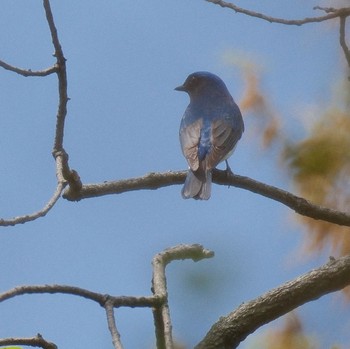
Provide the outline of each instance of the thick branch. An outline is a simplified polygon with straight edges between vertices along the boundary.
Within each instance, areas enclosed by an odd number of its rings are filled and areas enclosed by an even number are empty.
[[[339,211],[315,205],[304,199],[288,192],[243,176],[235,175],[227,176],[227,171],[213,170],[213,182],[223,185],[239,187],[264,196],[282,203],[301,215],[320,220],[326,221],[340,225],[350,226],[350,215]],[[78,200],[112,194],[119,194],[130,191],[145,189],[157,189],[176,184],[182,184],[186,176],[186,171],[169,172],[163,173],[150,173],[142,177],[128,179],[98,184],[93,184],[83,185],[80,191],[72,191],[70,187],[62,196],[69,200]]]
[[[298,26],[311,23],[315,23],[324,21],[332,19],[337,17],[344,16],[350,16],[350,7],[346,8],[339,9],[335,9],[330,13],[326,15],[317,17],[312,17],[301,19],[291,19],[291,20],[269,16],[261,13],[245,9],[235,5],[235,4],[227,2],[220,0],[205,0],[211,3],[216,4],[224,8],[228,8],[236,12],[236,13],[240,13],[267,21],[271,23],[275,23],[287,25],[296,25]]]
[[[225,317],[220,318],[218,322],[214,324],[206,336],[194,349],[227,349],[235,348],[250,334],[263,325],[310,301],[315,300],[326,294],[339,290],[350,284],[350,255],[336,260],[332,259],[330,262],[320,268],[311,271],[268,292],[259,298],[243,304],[236,310]]]

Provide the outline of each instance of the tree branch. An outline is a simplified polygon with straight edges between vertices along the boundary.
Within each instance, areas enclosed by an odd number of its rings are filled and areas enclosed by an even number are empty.
[[[68,104],[67,87],[66,61],[58,37],[57,30],[55,26],[49,0],[43,0],[43,4],[53,43],[55,50],[56,63],[53,67],[40,71],[36,71],[26,70],[12,66],[0,60],[0,66],[6,69],[24,76],[46,76],[55,72],[58,78],[59,102],[57,116],[56,129],[53,154],[56,162],[56,168],[57,186],[53,195],[46,205],[40,210],[31,214],[15,217],[11,219],[0,219],[0,226],[11,226],[24,223],[35,220],[40,217],[44,217],[57,202],[68,182],[73,190],[79,190],[81,186],[80,178],[76,171],[70,169],[68,163],[68,155],[63,148],[64,126],[65,119],[67,112],[67,102]]]
[[[51,210],[56,203],[60,197],[67,183],[65,181],[63,182],[59,182],[53,195],[50,199],[42,209],[31,214],[27,214],[22,216],[15,217],[11,219],[0,219],[0,226],[13,226],[17,224],[21,224],[38,219],[38,218],[43,217]]]
[[[155,296],[163,300],[161,306],[153,308],[153,313],[156,332],[157,349],[173,349],[172,331],[172,327],[168,303],[168,296],[166,282],[165,268],[170,262],[176,260],[191,259],[194,261],[198,261],[206,258],[210,258],[214,256],[213,252],[205,249],[200,245],[180,245],[169,249],[168,249],[156,255],[152,262],[153,267],[152,290]]]
[[[345,34],[345,28],[346,20],[346,16],[341,16],[340,19],[340,35],[339,40],[349,67],[350,67],[350,52],[348,47],[346,43]]]
[[[36,337],[26,338],[6,338],[0,339],[0,346],[4,346],[21,345],[35,347],[40,347],[44,349],[57,349],[57,347],[54,343],[46,341],[40,334],[36,334],[38,335]]]
[[[28,76],[35,77],[44,77],[57,72],[57,67],[56,65],[52,67],[39,71],[33,71],[29,69],[28,70],[16,67],[13,66],[8,64],[1,60],[0,61],[0,66],[7,70],[14,72],[25,77],[30,77]]]
[[[0,303],[12,298],[13,298],[27,294],[67,294],[81,297],[95,302],[104,307],[108,299],[116,308],[121,307],[150,307],[159,305],[159,299],[153,296],[147,297],[119,296],[112,296],[99,293],[73,286],[65,285],[22,285],[24,286],[19,286],[4,292],[0,294]]]
[[[316,23],[325,21],[340,17],[340,43],[345,55],[349,67],[350,69],[350,54],[347,46],[345,40],[345,25],[346,17],[350,16],[350,7],[341,8],[339,9],[331,8],[326,8],[318,6],[315,6],[314,9],[322,10],[327,13],[326,15],[317,17],[309,17],[302,19],[286,19],[269,16],[262,13],[257,12],[245,9],[238,6],[232,3],[226,2],[222,0],[206,0],[206,1],[220,6],[224,8],[228,8],[236,12],[236,13],[240,13],[267,21],[271,23],[275,23],[287,25],[293,25],[300,26],[305,24]]]
[[[115,349],[123,349],[123,346],[121,342],[120,335],[117,329],[115,319],[113,303],[109,300],[107,300],[104,306],[106,312],[108,327],[110,331],[112,338],[112,342]]]
[[[63,175],[64,172],[67,165],[66,155],[65,152],[60,152],[56,158],[56,175],[58,183],[55,191],[53,195],[44,207],[40,210],[32,214],[15,217],[11,219],[0,219],[0,226],[13,226],[17,224],[22,224],[27,222],[32,221],[38,218],[43,217],[52,209],[60,197],[63,191],[67,184],[68,184]]]
[[[56,127],[54,144],[52,153],[57,163],[57,157],[62,156],[63,165],[61,174],[68,183],[74,188],[79,188],[81,185],[80,178],[76,171],[70,169],[68,163],[68,156],[63,147],[65,120],[67,113],[68,96],[67,87],[68,89],[67,79],[66,60],[58,36],[51,9],[49,0],[43,0],[43,4],[51,35],[53,45],[55,49],[56,65],[58,67],[57,71],[59,99],[58,108],[56,119]]]
[[[0,303],[15,297],[27,294],[41,294],[45,293],[52,294],[68,294],[85,298],[96,302],[105,309],[107,317],[108,326],[112,336],[113,345],[117,349],[122,349],[119,332],[116,327],[113,308],[124,307],[145,307],[152,308],[154,314],[158,349],[173,349],[172,336],[172,330],[168,305],[166,280],[165,271],[166,265],[175,260],[190,259],[197,261],[207,258],[213,257],[214,253],[197,244],[191,245],[179,245],[165,250],[154,257],[152,262],[153,268],[152,288],[153,296],[143,296],[139,297],[125,296],[112,296],[95,292],[77,287],[64,285],[29,285],[19,286],[4,292],[0,294]]]
[[[57,115],[56,131],[55,138],[53,154],[54,152],[63,150],[63,146],[64,128],[65,118],[67,114],[67,102],[68,104],[67,85],[66,58],[64,56],[63,52],[58,36],[57,30],[54,22],[53,15],[51,9],[49,0],[43,0],[43,4],[45,11],[46,17],[49,27],[51,35],[53,45],[55,49],[54,57],[56,57],[58,70],[57,70],[59,97],[59,103]]]
[[[332,258],[328,263],[321,267],[311,271],[270,291],[254,300],[244,303],[226,317],[221,317],[212,327],[205,337],[194,349],[227,349],[235,348],[250,334],[263,325],[268,323],[296,308],[306,303],[317,299],[326,294],[337,291],[350,284],[350,255],[336,260]]]
[[[319,220],[323,220],[340,225],[350,226],[350,215],[339,211],[313,204],[303,198],[294,195],[286,191],[254,180],[247,177],[236,175],[228,176],[226,172],[215,169],[213,172],[213,182],[222,185],[229,186],[233,186],[248,190],[279,202],[287,206],[302,215]],[[122,180],[97,184],[87,184],[82,186],[80,191],[73,191],[70,187],[64,192],[63,197],[71,201],[113,194],[119,194],[130,191],[146,189],[153,190],[176,184],[183,184],[187,171],[170,171],[163,173],[149,173],[142,177],[133,178]]]
[[[220,6],[224,8],[228,8],[236,12],[236,13],[240,13],[267,21],[271,23],[275,23],[287,25],[295,25],[300,26],[305,24],[321,22],[342,16],[350,16],[350,7],[339,9],[332,9],[335,10],[326,15],[317,17],[309,17],[302,19],[291,19],[291,20],[269,16],[261,13],[245,9],[235,5],[235,4],[223,1],[224,0],[206,0],[206,1]],[[315,7],[315,9],[320,9],[319,7]]]

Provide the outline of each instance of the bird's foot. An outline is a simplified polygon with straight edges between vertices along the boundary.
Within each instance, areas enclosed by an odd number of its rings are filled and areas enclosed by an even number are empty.
[[[229,165],[227,160],[225,160],[226,166],[226,171],[225,169],[226,175],[228,177],[229,179],[229,177],[234,175],[234,174]]]
[[[229,165],[227,160],[225,160],[226,166],[226,171],[225,169],[227,179],[228,179],[232,176],[234,175],[234,174],[231,169]],[[230,188],[230,185],[228,185],[228,188]]]

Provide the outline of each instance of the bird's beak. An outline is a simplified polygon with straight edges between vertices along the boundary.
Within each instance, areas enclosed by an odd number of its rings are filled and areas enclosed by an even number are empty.
[[[186,92],[187,90],[185,86],[183,85],[181,85],[177,87],[173,90],[179,91],[183,91]]]

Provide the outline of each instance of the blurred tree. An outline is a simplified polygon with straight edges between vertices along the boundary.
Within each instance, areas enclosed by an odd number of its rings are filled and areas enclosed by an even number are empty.
[[[303,197],[320,205],[329,207],[346,212],[350,204],[350,87],[348,83],[342,83],[344,90],[334,96],[330,102],[330,106],[319,115],[306,138],[294,143],[290,141],[286,144],[282,159],[287,164],[295,186]],[[350,228],[338,226],[322,221],[311,220],[305,217],[298,218],[304,223],[307,228],[308,247],[310,251],[321,250],[329,244],[334,255],[344,255],[350,252]],[[343,100],[338,99],[340,94]]]
[[[252,349],[256,348],[263,349],[317,349],[318,347],[314,339],[304,333],[304,329],[302,323],[297,314],[293,311],[284,317],[283,325],[280,327],[275,327],[266,331],[266,333],[262,335],[258,339],[259,345],[254,344]]]

